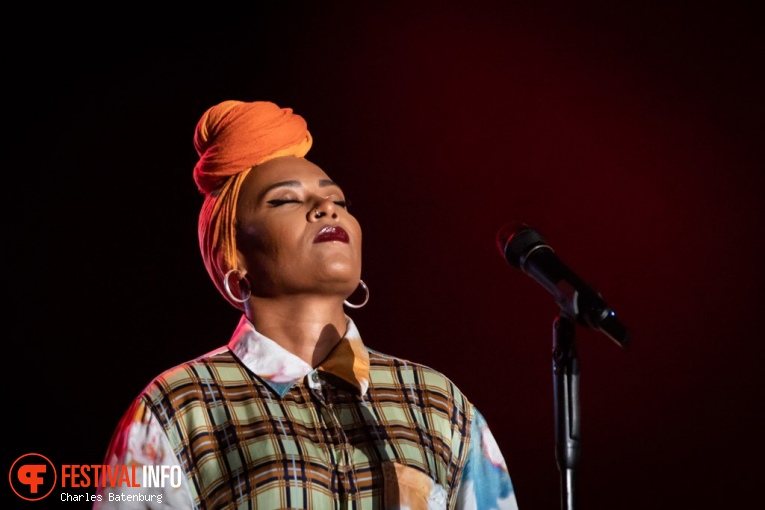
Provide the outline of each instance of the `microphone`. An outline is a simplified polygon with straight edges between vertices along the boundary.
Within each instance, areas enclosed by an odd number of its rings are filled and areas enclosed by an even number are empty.
[[[626,348],[630,341],[628,331],[598,292],[586,284],[561,261],[541,234],[526,224],[518,222],[512,222],[503,226],[497,234],[496,243],[502,255],[511,266],[522,271],[531,277],[551,293],[565,316],[584,326],[599,330],[621,347]]]

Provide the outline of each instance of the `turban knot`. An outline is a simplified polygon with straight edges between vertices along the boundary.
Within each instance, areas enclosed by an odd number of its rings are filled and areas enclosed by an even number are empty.
[[[208,109],[202,116],[197,125],[194,137],[194,145],[200,158],[194,169],[194,178],[200,191],[207,194],[219,189],[228,178],[275,157],[290,155],[302,157],[309,151],[312,141],[305,120],[288,108],[281,108],[270,102],[245,102],[230,100],[218,104]]]

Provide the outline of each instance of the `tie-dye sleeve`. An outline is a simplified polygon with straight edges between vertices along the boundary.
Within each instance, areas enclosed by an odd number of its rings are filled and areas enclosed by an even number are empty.
[[[470,448],[466,465],[462,476],[457,498],[457,508],[461,510],[514,510],[518,508],[513,485],[503,456],[483,416],[478,410],[474,409],[474,416],[472,424]]]
[[[186,478],[182,475],[179,488],[168,483],[158,487],[145,482],[143,466],[164,466],[169,473],[175,466],[180,466],[164,430],[146,405],[143,399],[136,399],[121,420],[114,433],[105,458],[104,465],[108,465],[112,473],[120,472],[121,467],[135,468],[134,486],[126,486],[120,479],[113,482],[106,480],[99,484],[98,493],[91,510],[190,510],[194,507]]]

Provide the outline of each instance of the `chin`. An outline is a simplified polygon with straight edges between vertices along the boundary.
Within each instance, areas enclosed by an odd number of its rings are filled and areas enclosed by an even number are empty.
[[[350,262],[346,260],[338,261],[340,260],[322,265],[324,266],[319,271],[321,274],[320,278],[325,279],[338,281],[341,280],[346,280],[349,282],[355,282],[357,283],[360,277],[360,271],[357,264],[350,263]]]
[[[319,277],[321,284],[327,287],[331,287],[339,292],[348,293],[353,292],[358,287],[360,278],[359,273],[355,271],[345,271],[343,272],[328,272]]]

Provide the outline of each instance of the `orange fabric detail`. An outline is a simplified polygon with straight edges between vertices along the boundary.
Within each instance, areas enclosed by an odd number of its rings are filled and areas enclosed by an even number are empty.
[[[365,394],[368,388],[370,375],[370,363],[368,351],[359,338],[350,338],[344,337],[340,341],[329,354],[326,359],[319,364],[318,370],[330,373],[337,376],[356,387],[361,395]]]

